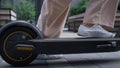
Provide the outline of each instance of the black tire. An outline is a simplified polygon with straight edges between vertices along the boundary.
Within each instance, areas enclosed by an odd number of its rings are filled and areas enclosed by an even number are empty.
[[[32,62],[37,56],[38,54],[35,52],[29,52],[25,53],[25,52],[18,53],[14,48],[16,46],[16,42],[20,41],[24,41],[32,39],[35,39],[37,36],[35,32],[28,28],[24,27],[20,28],[22,27],[14,27],[10,28],[2,33],[1,40],[0,39],[1,45],[1,55],[4,60],[8,63],[14,66],[25,66]]]

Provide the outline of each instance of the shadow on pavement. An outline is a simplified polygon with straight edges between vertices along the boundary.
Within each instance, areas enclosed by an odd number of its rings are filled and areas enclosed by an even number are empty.
[[[95,59],[91,60],[93,59],[89,60],[91,59],[86,60],[76,61],[71,61],[67,60],[69,61],[67,62],[58,61],[60,62],[55,62],[43,63],[45,62],[41,63],[41,60],[37,60],[33,63],[26,67],[33,67],[38,66],[36,67],[41,66],[39,67],[43,66],[41,67],[45,66],[43,67],[48,66],[59,66],[57,67],[61,66],[65,66],[66,67],[72,65],[77,65],[82,66],[80,65],[85,66],[83,65],[87,66],[86,65],[99,64],[103,64],[115,62],[120,62],[120,59],[112,58],[114,59]]]
[[[21,68],[27,68],[25,67],[33,68],[37,67],[35,68],[49,68],[49,66],[52,67],[59,67],[57,68],[62,67],[64,68],[65,67],[69,68],[71,66],[77,66],[81,67],[84,66],[88,66],[88,68],[89,68],[89,66],[100,64],[104,64],[111,63],[111,64],[115,62],[120,62],[120,58],[114,58],[116,57],[112,58],[106,58],[108,57],[102,58],[98,58],[90,59],[92,58],[86,59],[88,58],[84,59],[81,58],[80,60],[78,57],[78,60],[74,60],[74,58],[71,60],[65,59],[64,57],[58,58],[50,58],[46,60],[44,59],[40,59],[39,56],[36,60],[27,66]],[[10,65],[7,64],[7,65],[0,66],[0,68],[2,67],[3,68],[17,68]],[[61,61],[61,59],[64,59],[66,61]],[[49,61],[51,62],[48,62]]]

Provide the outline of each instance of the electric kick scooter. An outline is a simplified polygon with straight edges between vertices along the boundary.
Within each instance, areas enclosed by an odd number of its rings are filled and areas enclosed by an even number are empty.
[[[2,27],[0,31],[0,52],[3,59],[8,63],[14,66],[24,66],[29,64],[30,63],[36,58],[38,54],[64,54],[81,53],[93,53],[106,52],[110,52],[119,51],[120,49],[120,30],[117,33],[116,37],[114,38],[64,38],[50,39],[46,39],[42,36],[42,32],[38,30],[39,29],[35,26],[25,21],[13,21],[15,22],[11,22]]]

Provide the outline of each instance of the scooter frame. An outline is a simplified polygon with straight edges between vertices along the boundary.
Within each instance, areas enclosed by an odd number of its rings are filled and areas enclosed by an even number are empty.
[[[15,22],[11,22],[2,27],[0,31],[0,36],[4,36],[5,31],[6,31],[13,28],[13,27],[17,27],[30,29],[30,31],[34,32],[36,34],[36,38],[30,40],[20,41],[15,42],[15,47],[16,51],[19,51],[20,53],[25,51],[26,52],[28,49],[28,52],[30,52],[40,54],[64,54],[81,53],[93,53],[104,52],[108,52],[119,51],[120,49],[120,39],[119,37],[120,35],[118,31],[116,38],[66,38],[50,39],[46,39],[42,36],[42,32],[40,32],[38,28],[31,24],[25,21],[13,21]],[[24,65],[25,61],[15,61],[11,59],[10,60],[8,56],[7,58],[5,54],[3,54],[4,52],[4,49],[3,52],[1,48],[1,53],[4,60],[9,63],[15,66],[21,66],[21,65],[23,66],[28,64],[33,61],[32,60],[30,61],[26,64],[25,63]],[[1,45],[0,47],[3,48],[2,45],[3,45],[2,43],[2,39],[0,39],[0,43]],[[6,47],[6,52],[7,50],[7,45]],[[24,55],[29,53],[25,53],[26,54],[21,54]]]

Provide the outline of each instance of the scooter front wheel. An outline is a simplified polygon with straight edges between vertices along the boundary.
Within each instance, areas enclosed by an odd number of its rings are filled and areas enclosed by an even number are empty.
[[[28,49],[24,48],[24,47],[22,48],[23,50],[16,50],[16,48],[15,48],[17,43],[21,41],[25,41],[29,40],[34,39],[37,37],[35,33],[33,33],[35,32],[25,27],[13,27],[9,29],[8,29],[2,33],[1,40],[0,39],[1,43],[1,55],[4,60],[8,63],[14,66],[23,66],[27,65],[33,61],[37,56],[38,54],[35,52],[36,51],[30,48],[26,48]],[[27,49],[25,50],[23,49]]]

